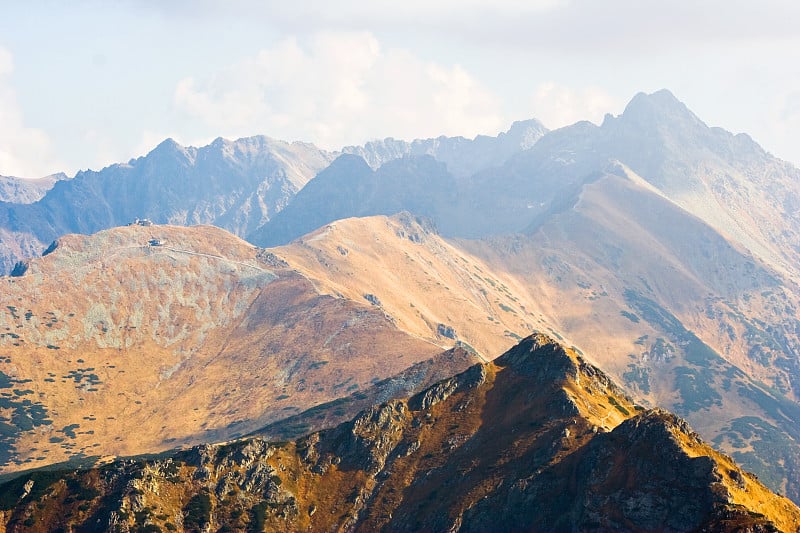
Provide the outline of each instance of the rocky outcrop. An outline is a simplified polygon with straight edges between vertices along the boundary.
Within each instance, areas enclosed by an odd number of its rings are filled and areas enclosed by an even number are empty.
[[[723,531],[794,531],[800,520],[800,508],[769,492],[751,475],[741,472],[730,459],[707,447],[683,420],[663,410],[642,411],[615,390],[603,373],[545,335],[529,337],[494,364],[476,365],[408,400],[394,400],[370,408],[336,428],[312,434],[293,442],[270,443],[258,438],[217,445],[204,445],[161,458],[118,461],[93,470],[58,473],[34,472],[0,486],[0,517],[9,531],[41,531],[61,529],[121,531],[286,531],[290,530],[389,531]],[[597,424],[614,418],[620,422],[606,433]],[[621,416],[621,409],[641,413]]]

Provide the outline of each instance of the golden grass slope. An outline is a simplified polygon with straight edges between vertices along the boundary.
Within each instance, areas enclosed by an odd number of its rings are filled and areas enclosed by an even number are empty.
[[[55,252],[31,262],[25,276],[2,278],[0,305],[0,457],[5,472],[81,457],[143,453],[243,434],[315,405],[365,388],[441,351],[436,345],[403,333],[380,311],[362,299],[356,302],[319,293],[308,279],[275,256],[258,249],[220,229],[209,227],[131,226],[104,231],[92,236],[69,235],[61,239]]]
[[[550,329],[539,310],[551,305],[537,297],[535,290],[523,288],[519,281],[439,237],[426,222],[406,213],[389,217],[379,216],[338,220],[287,245],[271,250],[312,280],[319,291],[357,301],[370,299],[402,330],[444,347],[449,347],[459,340],[471,346],[486,358],[503,351],[534,329]]]
[[[621,165],[616,171],[584,186],[571,207],[553,215],[528,235],[507,236],[481,241],[445,241],[411,215],[339,220],[273,252],[299,268],[321,292],[353,299],[369,298],[403,330],[446,347],[457,339],[484,354],[499,353],[528,331],[542,329],[575,345],[646,404],[667,407],[688,418],[704,437],[714,441],[758,473],[775,489],[798,498],[800,487],[792,478],[800,469],[797,426],[796,375],[785,348],[795,341],[797,301],[781,277],[697,218],[690,215]],[[441,333],[452,332],[454,340]]]

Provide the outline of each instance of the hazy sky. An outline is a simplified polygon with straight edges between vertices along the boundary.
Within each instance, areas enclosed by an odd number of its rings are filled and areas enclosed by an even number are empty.
[[[598,123],[605,113],[619,114],[634,94],[668,88],[708,124],[748,133],[767,150],[798,165],[800,153],[800,1],[665,0],[412,0],[330,1],[180,0],[26,1],[0,0],[0,174],[31,177],[94,168],[143,155],[168,136],[183,144],[202,145],[219,136],[231,138],[260,134],[282,139],[310,141],[331,149],[388,136],[407,139],[427,136],[492,134],[506,130],[514,120],[537,117],[551,129],[585,119]]]

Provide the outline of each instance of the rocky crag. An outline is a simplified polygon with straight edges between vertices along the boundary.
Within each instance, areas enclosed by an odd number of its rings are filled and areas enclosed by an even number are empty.
[[[646,410],[634,404],[609,378],[574,352],[543,335],[535,333],[492,363],[478,364],[407,399],[394,400],[375,406],[337,427],[292,441],[269,442],[256,438],[218,445],[206,445],[158,458],[124,460],[86,471],[30,473],[0,487],[2,522],[8,531],[291,531],[501,531],[798,531],[800,510],[788,500],[769,492],[755,477],[739,469],[732,460],[709,447],[680,418],[661,410]]]

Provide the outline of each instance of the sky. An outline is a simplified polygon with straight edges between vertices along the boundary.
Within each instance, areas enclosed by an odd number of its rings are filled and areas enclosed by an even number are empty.
[[[446,135],[495,135],[516,121],[536,117],[552,130],[585,119],[599,124],[607,112],[617,116],[636,93],[668,88],[707,124],[749,134],[770,153],[800,165],[800,52],[800,1],[662,0],[403,0],[340,1],[200,0],[0,0],[0,175],[39,177],[62,171],[71,176],[81,169],[96,169],[144,155],[168,136],[185,145],[202,146],[219,136],[231,139],[262,134],[278,139],[311,142],[330,150],[383,137],[410,139]]]

